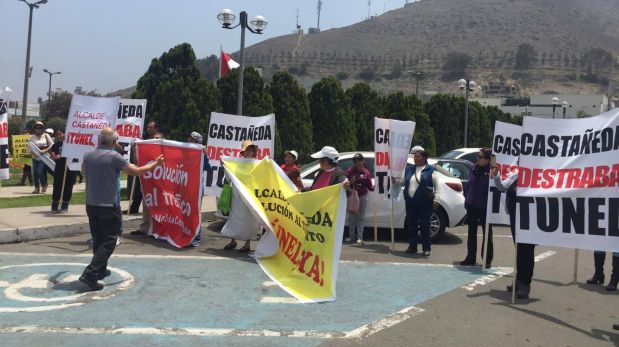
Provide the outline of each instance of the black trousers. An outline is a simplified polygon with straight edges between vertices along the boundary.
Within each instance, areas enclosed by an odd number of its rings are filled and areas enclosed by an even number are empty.
[[[143,198],[141,188],[141,184],[139,178],[132,176],[128,176],[127,185],[127,195],[132,201],[131,205],[129,208],[129,213],[134,214],[139,212],[140,205]],[[131,199],[131,190],[134,190],[133,198]],[[135,182],[135,188],[132,188],[133,182]]]
[[[52,197],[52,208],[56,207],[57,210],[60,200],[61,193],[62,187],[62,182],[64,174],[66,158],[60,158],[56,163],[54,174],[54,179]],[[64,191],[62,195],[62,208],[66,208],[71,199],[73,191],[73,187],[75,180],[76,172],[74,171],[68,170],[66,176],[64,188]]]
[[[517,259],[516,263],[517,269],[516,279],[521,283],[526,285],[530,285],[533,276],[535,260],[535,246],[537,245],[531,244],[519,243],[516,245]],[[516,213],[515,208],[510,208],[509,212],[510,220],[510,227],[513,239],[515,242],[515,215]]]
[[[109,207],[93,206],[87,205],[86,209],[89,220],[89,225],[93,241],[93,257],[90,264],[84,270],[83,275],[91,280],[95,281],[101,279],[106,271],[108,261],[114,250],[116,245],[116,240],[122,229],[122,215],[120,210],[120,206]]]
[[[467,207],[467,221],[468,227],[467,250],[467,259],[475,260],[477,252],[477,229],[481,224],[484,240],[482,243],[482,248],[481,252],[482,258],[485,246],[486,230],[485,231],[486,218],[486,208]],[[488,255],[486,261],[487,264],[492,263],[493,257],[493,235],[492,226],[490,224],[488,234]]]

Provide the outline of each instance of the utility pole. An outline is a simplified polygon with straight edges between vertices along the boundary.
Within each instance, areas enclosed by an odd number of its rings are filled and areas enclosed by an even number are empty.
[[[368,0],[368,12],[367,19],[369,20],[371,16],[371,0]]]
[[[317,27],[318,30],[320,30],[320,18],[323,1],[322,0],[318,0],[317,8],[318,12]]]

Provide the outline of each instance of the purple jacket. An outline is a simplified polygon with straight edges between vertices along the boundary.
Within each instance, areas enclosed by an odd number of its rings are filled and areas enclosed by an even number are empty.
[[[468,190],[465,199],[465,208],[475,207],[474,208],[486,209],[487,205],[489,181],[490,166],[480,167],[482,166],[475,165],[471,170],[468,185]]]
[[[357,191],[358,195],[361,196],[367,195],[368,191],[374,191],[374,187],[371,180],[372,176],[368,169],[363,168],[361,172],[357,171],[354,166],[346,169],[346,175],[349,181],[351,181],[351,188]],[[355,182],[356,183],[352,184],[352,178],[355,177]]]

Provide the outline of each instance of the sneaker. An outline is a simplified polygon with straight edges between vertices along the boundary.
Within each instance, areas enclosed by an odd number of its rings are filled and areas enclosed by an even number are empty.
[[[459,264],[462,266],[474,266],[476,263],[475,259],[472,259],[467,257],[462,261]]]
[[[91,291],[98,291],[103,289],[105,287],[97,281],[95,280],[90,279],[84,275],[83,275],[79,277],[79,281],[87,285]]]
[[[39,194],[40,192],[39,188],[35,188],[33,192],[31,193],[34,194]]]
[[[429,250],[425,250],[424,252],[423,250],[423,255],[424,257],[428,257],[430,256],[430,252]]]
[[[364,245],[364,244],[363,240],[359,239],[356,241],[357,246],[358,245]]]
[[[516,290],[516,298],[521,299],[529,299],[530,289],[530,285],[528,285],[520,284],[520,285]]]
[[[120,245],[121,243],[122,236],[121,238],[120,234],[117,238],[116,242],[116,246]]]
[[[43,186],[41,191],[42,193],[46,193],[47,189],[47,186]]]

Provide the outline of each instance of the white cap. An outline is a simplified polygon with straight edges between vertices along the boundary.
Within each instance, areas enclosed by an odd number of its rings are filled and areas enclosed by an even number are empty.
[[[54,134],[54,130],[52,128],[48,128],[44,131],[47,133],[52,135]]]
[[[311,157],[316,159],[325,158],[325,157],[335,161],[339,156],[339,154],[336,149],[330,146],[325,146],[321,149],[322,150],[311,155]]]
[[[298,153],[294,150],[287,150],[289,151],[285,151],[284,154],[287,155],[285,154],[290,154],[294,156],[295,160],[298,159]]]
[[[420,151],[424,151],[426,150],[422,147],[418,145],[417,145],[412,148],[411,147],[410,154],[414,154]]]
[[[190,137],[194,139],[197,143],[202,144],[203,144],[203,138],[201,134],[197,132],[193,131],[195,132],[191,132]]]

